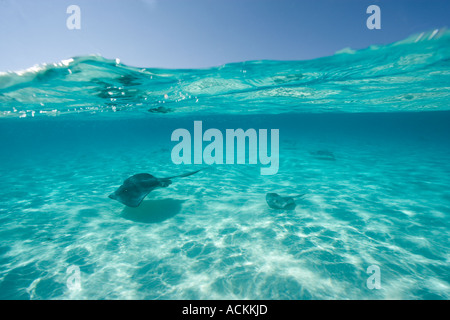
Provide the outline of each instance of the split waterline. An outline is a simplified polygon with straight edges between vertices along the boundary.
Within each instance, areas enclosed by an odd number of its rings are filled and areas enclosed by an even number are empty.
[[[37,66],[23,72],[0,73],[0,299],[449,299],[450,131],[450,34],[443,30],[410,37],[403,41],[356,51],[346,50],[329,57],[306,61],[251,61],[198,70],[172,70],[132,67],[97,56],[76,57],[56,64]],[[196,171],[150,192],[137,207],[130,207],[108,197],[130,177],[142,173],[139,177],[173,177]]]

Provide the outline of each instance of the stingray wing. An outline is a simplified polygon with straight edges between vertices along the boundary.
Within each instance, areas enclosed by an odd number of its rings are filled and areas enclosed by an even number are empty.
[[[109,198],[116,200],[127,206],[132,207],[138,207],[146,196],[154,189],[160,186],[160,181],[156,178],[149,174],[137,174],[125,180],[123,184],[113,193],[109,195]]]

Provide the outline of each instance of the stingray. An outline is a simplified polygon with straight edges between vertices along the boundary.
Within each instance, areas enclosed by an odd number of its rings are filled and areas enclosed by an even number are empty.
[[[336,160],[333,152],[326,150],[317,150],[319,151],[310,152],[311,155],[315,156],[316,159],[323,160],[335,161]]]
[[[291,210],[295,209],[296,205],[295,198],[299,198],[304,196],[306,194],[302,194],[294,196],[289,196],[283,197],[279,195],[276,193],[267,193],[266,196],[266,201],[269,206],[270,207],[274,209],[280,209]]]
[[[116,200],[127,206],[132,207],[138,207],[146,196],[152,191],[157,188],[161,188],[168,187],[172,183],[171,179],[191,176],[201,170],[196,171],[187,173],[180,175],[170,177],[166,178],[157,178],[150,174],[146,173],[142,173],[136,174],[126,179],[120,187],[116,191],[109,195],[109,198]]]

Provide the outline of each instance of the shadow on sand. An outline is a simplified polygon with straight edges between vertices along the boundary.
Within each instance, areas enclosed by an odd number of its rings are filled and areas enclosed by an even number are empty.
[[[161,222],[170,218],[174,216],[180,212],[182,207],[184,200],[166,199],[159,200],[144,200],[138,208],[125,207],[122,212],[122,217],[129,220],[136,222],[147,223],[156,223]]]

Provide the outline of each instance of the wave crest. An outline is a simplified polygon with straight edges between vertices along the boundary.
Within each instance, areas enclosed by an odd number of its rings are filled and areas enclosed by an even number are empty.
[[[449,110],[450,64],[450,32],[443,29],[423,33],[392,44],[359,50],[344,49],[332,56],[305,61],[250,61],[228,64],[207,69],[172,69],[138,68],[124,65],[117,59],[106,59],[100,56],[75,57],[58,63],[35,66],[23,71],[0,73],[0,117],[71,114],[76,113],[87,113],[120,112],[132,116],[152,115],[156,113],[171,114],[213,113],[234,114],[259,114],[317,112],[373,112]]]

